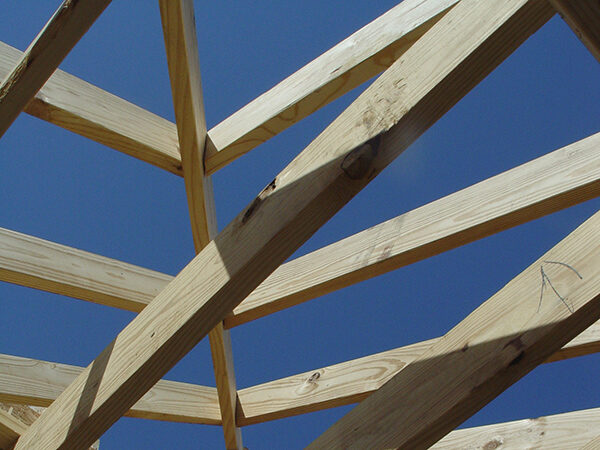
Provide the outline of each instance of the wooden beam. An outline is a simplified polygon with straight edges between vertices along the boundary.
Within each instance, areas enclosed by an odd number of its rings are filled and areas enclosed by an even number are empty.
[[[538,365],[600,317],[600,212],[598,212],[515,278],[450,331],[446,335],[320,436],[307,448],[427,448],[433,444]]]
[[[14,413],[12,405],[0,404],[0,450],[8,450],[12,448],[21,434],[22,434],[27,430],[28,425],[19,415]],[[25,406],[17,406],[17,408],[21,408],[24,410],[30,409]]]
[[[0,354],[0,402],[48,407],[83,370],[81,367],[14,356]],[[131,417],[176,422],[216,425],[222,425],[216,388],[160,379],[125,415]]]
[[[89,0],[84,2],[73,0],[65,0],[42,30],[30,45],[20,60],[5,78],[0,86],[0,136],[2,136],[26,105],[42,87],[70,51],[109,4],[111,0]]]
[[[550,0],[550,2],[561,16],[596,59],[600,62],[600,3],[596,0]]]
[[[24,112],[54,124],[85,137],[178,175],[182,175],[180,154],[175,124],[61,70],[56,70],[36,95],[25,107]],[[0,79],[6,77],[23,56],[22,52],[0,41]]]
[[[201,80],[194,13],[193,0],[160,0],[159,2],[171,84],[188,204],[191,220],[191,226],[196,253],[200,252],[217,235],[217,224],[211,176],[205,176],[204,163],[204,152],[207,134],[202,94]],[[236,411],[237,397],[231,343],[229,333],[220,322],[209,334],[209,338],[221,413],[226,449],[243,450],[241,431],[236,425]]]
[[[514,421],[458,430],[452,432],[430,448],[434,450],[473,449],[491,449],[500,448],[504,450],[521,450],[527,448],[573,450],[580,450],[587,441],[600,432],[600,408],[595,408],[536,418]],[[598,445],[590,449],[599,449]]]
[[[476,0],[462,1],[435,25],[377,80],[291,163],[212,241],[177,276],[107,347],[57,399],[17,442],[16,449],[26,449],[84,446],[96,439],[124,413],[163,375],[191,349],[280,264],[410,144],[534,32],[549,19],[554,12],[545,1],[480,2]],[[447,47],[443,52],[438,51],[441,39]]]
[[[239,390],[240,407],[238,423],[243,426],[360,402],[376,391],[394,376],[414,361],[442,338],[425,341],[322,368],[317,369]],[[545,362],[551,362],[600,352],[600,322],[596,322],[548,358]]]
[[[458,0],[405,0],[398,5],[347,38],[257,98],[209,131],[206,166],[207,173],[213,173],[272,137],[383,71],[395,61],[421,36],[436,23]]]
[[[225,321],[225,327],[233,327],[401,267],[424,259],[600,195],[600,132],[556,151],[402,215],[282,265],[242,302]]]
[[[585,444],[580,450],[597,450],[600,446],[600,435],[597,436]]]

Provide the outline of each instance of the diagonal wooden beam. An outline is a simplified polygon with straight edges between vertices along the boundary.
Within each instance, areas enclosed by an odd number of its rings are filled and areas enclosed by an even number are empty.
[[[317,369],[239,390],[240,406],[240,416],[237,422],[243,426],[360,402],[376,391],[394,376],[418,358],[442,338],[433,339]],[[590,327],[549,357],[545,362],[552,362],[584,355],[600,352],[600,322],[596,322]]]
[[[12,405],[4,404],[0,403],[0,450],[11,449],[21,434],[22,434],[27,430],[29,423],[25,422],[22,415],[16,414]],[[27,406],[16,405],[17,408],[24,412],[31,411]]]
[[[588,49],[596,59],[600,62],[600,3],[596,0],[550,0],[550,2],[560,15],[570,27],[577,36]]]
[[[63,71],[57,69],[31,101],[24,107],[24,112],[83,136],[178,175],[182,174],[176,127],[173,123]],[[6,77],[23,56],[22,52],[0,41],[0,79]]]
[[[34,40],[13,69],[4,79],[0,87],[0,136],[2,136],[27,104],[42,87],[68,53],[81,38],[93,23],[109,4],[111,0],[90,0],[86,1],[64,0],[53,16]]]
[[[600,317],[600,212],[598,212],[489,299],[420,356],[320,436],[307,448],[427,448],[433,444],[538,365]]]
[[[204,152],[207,134],[202,94],[201,80],[193,4],[192,0],[160,0],[159,2],[178,133],[193,239],[197,254],[217,235],[217,223],[211,177],[205,175],[204,162]],[[229,333],[220,322],[209,332],[209,338],[221,413],[226,449],[243,450],[241,431],[236,425],[236,414],[237,396],[231,344]]]
[[[243,301],[224,322],[226,327],[236,326],[401,267],[424,259],[600,195],[600,133],[599,133],[414,210],[282,265]]]
[[[207,150],[206,171],[212,173],[246,153],[384,70],[396,60],[455,4],[458,0],[405,0],[347,38],[263,94],[210,130]]]
[[[489,449],[500,448],[506,450],[512,449],[517,450],[528,448],[574,450],[580,450],[591,437],[600,433],[600,408],[595,408],[542,417],[456,430],[431,447],[432,450],[474,449]],[[589,450],[600,448],[596,446]]]
[[[180,273],[107,347],[57,399],[17,442],[16,449],[28,449],[84,446],[96,439],[108,428],[167,371],[190,350],[263,280],[399,154],[534,32],[549,19],[554,12],[545,1],[480,2],[476,0],[462,1],[434,26],[376,81],[259,194],[257,198],[196,256]],[[442,38],[447,48],[441,53],[438,44]]]
[[[0,401],[5,402],[46,407],[50,405],[79,374],[83,371],[83,367],[0,354]],[[130,417],[177,422],[217,425],[222,425],[216,388],[162,379],[158,381],[125,415]]]

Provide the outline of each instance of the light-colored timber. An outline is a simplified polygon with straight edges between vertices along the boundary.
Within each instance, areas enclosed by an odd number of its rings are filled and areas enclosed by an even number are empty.
[[[180,155],[175,124],[63,71],[57,69],[31,101],[23,108],[25,112],[46,121],[178,175],[182,175]],[[22,52],[0,41],[0,78],[4,78],[23,56]]]
[[[217,234],[217,223],[211,177],[205,175],[204,162],[204,152],[207,135],[202,93],[200,68],[199,64],[193,0],[160,0],[159,2],[177,126],[192,232],[196,253],[200,252]],[[243,450],[241,431],[236,425],[236,411],[237,397],[231,345],[229,333],[220,322],[208,333],[220,406],[226,449]]]
[[[225,321],[225,327],[233,327],[356,283],[432,256],[600,195],[600,133],[587,138],[402,215],[282,265],[243,301]]]
[[[243,426],[360,402],[382,386],[395,375],[413,362],[441,338],[436,338],[364,357],[313,370],[239,390],[240,408],[240,416],[237,421]],[[600,352],[600,322],[596,322],[548,358],[547,363]]]
[[[70,0],[65,0],[31,44],[11,71],[3,80],[0,86],[0,136],[3,135],[27,104],[41,88],[69,52],[109,4],[111,0],[89,0],[85,2]]]
[[[369,397],[347,414],[312,443],[308,448],[426,448],[433,444],[538,365],[600,317],[600,212],[598,212],[515,278]]]
[[[28,429],[28,424],[20,414],[14,410],[13,405],[3,404],[0,403],[0,450],[8,450],[12,448],[21,434],[22,434]],[[34,413],[31,409],[25,406],[21,406],[17,405],[20,411]]]
[[[211,129],[206,164],[207,173],[212,173],[246,153],[384,70],[396,60],[446,12],[458,0],[405,0],[296,72]]]
[[[81,372],[83,368],[71,365],[0,354],[0,402],[48,407]],[[217,392],[215,388],[167,380],[160,380],[124,415],[132,417],[167,421],[215,425],[221,425],[221,420]]]
[[[89,445],[141,397],[144,393],[281,263],[400,153],[526,39],[551,17],[553,12],[545,2],[502,2],[482,7],[482,3],[465,1],[456,6],[421,38],[318,137],[229,225],[149,304],[52,404],[17,442],[16,449]],[[437,42],[443,36],[449,51],[439,52]],[[479,16],[477,22],[468,19],[471,14]]]
[[[600,446],[600,435],[596,435],[598,436],[588,442],[582,447],[581,446],[581,450],[597,450]]]
[[[526,419],[471,428],[455,430],[430,448],[434,450],[475,449],[485,450],[489,449],[516,450],[528,449],[561,450],[580,450],[594,436],[600,434],[600,408],[596,408],[530,419]],[[598,446],[589,448],[596,450]]]
[[[600,3],[596,0],[550,0],[550,2],[555,8],[577,36],[592,54],[600,63]]]

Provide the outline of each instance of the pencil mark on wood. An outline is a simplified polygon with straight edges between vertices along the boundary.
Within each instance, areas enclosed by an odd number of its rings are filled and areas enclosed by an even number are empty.
[[[546,287],[546,282],[558,297],[571,313],[575,313],[574,312],[573,306],[567,302],[567,298],[562,296],[554,286],[546,273],[543,264],[540,267],[540,271],[542,279],[542,283],[540,291],[540,296],[537,313],[540,310],[542,302],[544,291]],[[546,260],[542,263],[550,264],[554,264],[564,266],[572,271],[582,280],[583,278],[579,272],[575,268],[568,264],[562,262]]]

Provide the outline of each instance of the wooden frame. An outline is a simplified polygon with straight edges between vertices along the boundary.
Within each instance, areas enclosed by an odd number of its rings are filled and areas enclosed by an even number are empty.
[[[238,390],[228,329],[596,197],[600,195],[600,134],[596,134],[295,260],[283,263],[293,252],[557,11],[597,59],[599,11],[594,2],[523,0],[488,3],[472,0],[407,0],[340,43],[210,130],[206,128],[192,0],[159,0],[176,123],[171,123],[56,68],[110,1],[73,2],[66,0],[24,54],[0,42],[0,137],[21,110],[184,177],[196,257],[175,277],[0,228],[0,280],[140,313],[87,368],[0,354],[0,402],[49,407],[34,422],[23,424],[0,408],[0,444],[24,448],[85,448],[93,444],[121,415],[223,426],[226,447],[243,449],[241,426],[347,404],[362,402],[312,444],[311,448],[405,446],[441,448],[518,430],[522,422],[452,432],[453,428],[539,364],[596,352],[600,349],[600,283],[599,212],[445,335],[439,338]],[[385,69],[384,73],[251,201],[228,226],[218,234],[211,174]],[[162,376],[207,334],[210,342],[217,388],[162,380]],[[598,439],[597,410],[550,417],[547,427],[567,421],[593,420],[593,432],[580,437],[591,449]],[[556,303],[543,302],[544,286],[557,292],[549,277],[569,296]],[[311,395],[296,396],[298,386],[310,386]],[[370,377],[369,372],[382,364],[387,369]],[[42,372],[55,374],[49,383]],[[516,305],[511,301],[520,295],[524,300]]]

